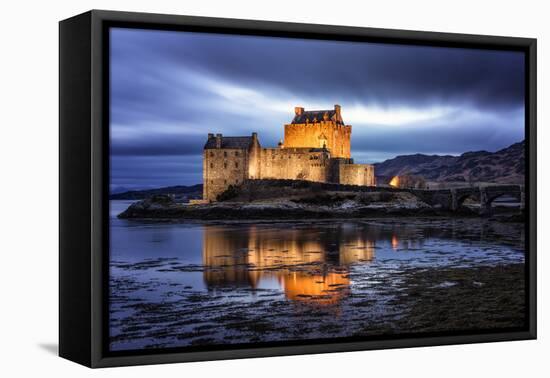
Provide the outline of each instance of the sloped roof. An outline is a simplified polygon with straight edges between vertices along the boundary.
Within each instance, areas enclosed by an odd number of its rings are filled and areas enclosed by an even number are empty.
[[[304,111],[300,114],[295,116],[291,123],[294,124],[301,124],[306,123],[306,121],[310,123],[324,121],[324,114],[327,113],[329,120],[333,120],[338,124],[344,124],[342,120],[338,120],[335,110],[313,110],[311,111]]]
[[[227,137],[223,136],[221,138],[221,148],[230,149],[247,149],[251,146],[253,142],[253,137],[249,136]],[[212,137],[207,140],[204,149],[216,149],[216,137]]]

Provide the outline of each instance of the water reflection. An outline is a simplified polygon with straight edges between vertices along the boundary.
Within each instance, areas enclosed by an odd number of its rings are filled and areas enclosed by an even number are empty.
[[[393,250],[397,250],[399,246],[399,241],[396,235],[394,235],[396,234],[392,235],[391,243],[392,247]]]
[[[326,225],[321,228],[314,227],[266,228],[251,226],[236,233],[226,227],[206,226],[203,235],[203,250],[204,280],[209,290],[227,287],[249,287],[255,290],[261,281],[275,283],[284,293],[287,298],[295,301],[312,302],[319,304],[334,304],[349,293],[350,280],[348,276],[348,266],[356,262],[368,262],[374,258],[376,235],[358,230],[356,225],[343,224],[327,229]]]
[[[489,219],[383,219],[356,221],[281,222],[249,224],[223,223],[211,224],[167,222],[138,222],[112,218],[110,232],[110,345],[113,350],[257,342],[351,336],[366,332],[370,335],[390,329],[409,331],[417,322],[417,317],[407,318],[411,304],[423,296],[407,296],[410,282],[416,282],[429,289],[459,288],[475,296],[486,284],[487,276],[475,276],[476,286],[462,285],[462,273],[457,276],[449,268],[462,269],[524,263],[524,228],[515,223],[494,222]],[[471,310],[467,299],[457,304],[459,313]],[[427,281],[409,281],[418,274]],[[399,328],[403,318],[407,321],[405,328]],[[502,302],[494,300],[497,311]],[[455,281],[461,285],[446,286]],[[485,320],[490,314],[479,314]]]
[[[323,274],[310,274],[299,272],[294,272],[281,275],[280,280],[286,298],[296,301],[320,305],[332,305],[337,303],[343,298],[349,294],[350,290],[350,280],[347,273],[330,272]]]

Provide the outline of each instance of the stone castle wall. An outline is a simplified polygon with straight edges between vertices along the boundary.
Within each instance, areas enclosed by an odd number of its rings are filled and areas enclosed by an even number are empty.
[[[261,147],[258,141],[256,133],[253,133],[253,142],[252,146],[248,149],[248,167],[247,178],[252,179],[257,179],[261,178],[261,173],[262,169],[261,162],[261,158],[263,149]]]
[[[260,178],[265,179],[296,179],[323,182],[328,182],[330,158],[328,151],[313,150],[310,148],[288,148],[261,148]]]
[[[249,178],[249,151],[242,149],[207,149],[203,151],[203,199],[215,201],[217,196],[224,191],[231,185],[242,183],[245,179]]]
[[[339,183],[349,185],[375,186],[374,166],[369,164],[339,164]]]
[[[326,148],[331,151],[331,156],[335,158],[351,158],[350,142],[351,134],[351,126],[338,124],[333,121],[321,121],[316,123],[294,124],[289,124],[285,125],[284,134],[284,148],[303,148],[307,147],[322,148],[324,143],[326,143]]]

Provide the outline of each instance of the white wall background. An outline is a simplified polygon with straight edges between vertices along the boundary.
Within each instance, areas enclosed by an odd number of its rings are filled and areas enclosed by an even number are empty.
[[[353,1],[349,0],[316,1],[282,0],[248,1],[244,0],[156,1],[133,0],[29,1],[3,1],[0,26],[0,92],[1,96],[0,151],[1,182],[0,187],[0,294],[0,374],[4,377],[31,376],[180,377],[246,377],[355,376],[460,377],[481,376],[504,377],[541,376],[550,372],[549,351],[548,303],[543,297],[547,292],[550,268],[546,254],[550,243],[544,236],[549,223],[540,215],[550,212],[549,199],[542,197],[550,179],[546,163],[550,163],[548,118],[550,47],[549,9],[545,9],[545,1],[497,1],[463,0],[454,2],[418,0]],[[56,356],[57,341],[58,151],[58,21],[93,8],[103,9],[317,23],[448,32],[455,32],[532,37],[538,38],[539,210],[539,341],[530,341],[302,356],[216,362],[92,370],[84,368]]]

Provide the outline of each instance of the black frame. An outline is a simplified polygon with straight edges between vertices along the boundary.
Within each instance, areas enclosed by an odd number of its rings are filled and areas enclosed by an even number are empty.
[[[395,30],[303,24],[93,10],[60,22],[60,44],[59,67],[60,163],[59,336],[59,354],[63,357],[90,367],[99,367],[273,356],[394,348],[531,339],[536,337],[536,39]],[[429,334],[393,337],[378,337],[367,340],[345,339],[278,344],[254,348],[225,346],[204,348],[183,352],[177,348],[151,351],[109,352],[107,347],[108,315],[107,299],[109,262],[108,198],[109,170],[109,28],[114,26],[148,29],[158,29],[321,39],[393,43],[524,51],[526,61],[526,101],[525,122],[527,167],[526,172],[526,260],[526,300],[528,326],[524,329],[450,335]]]

